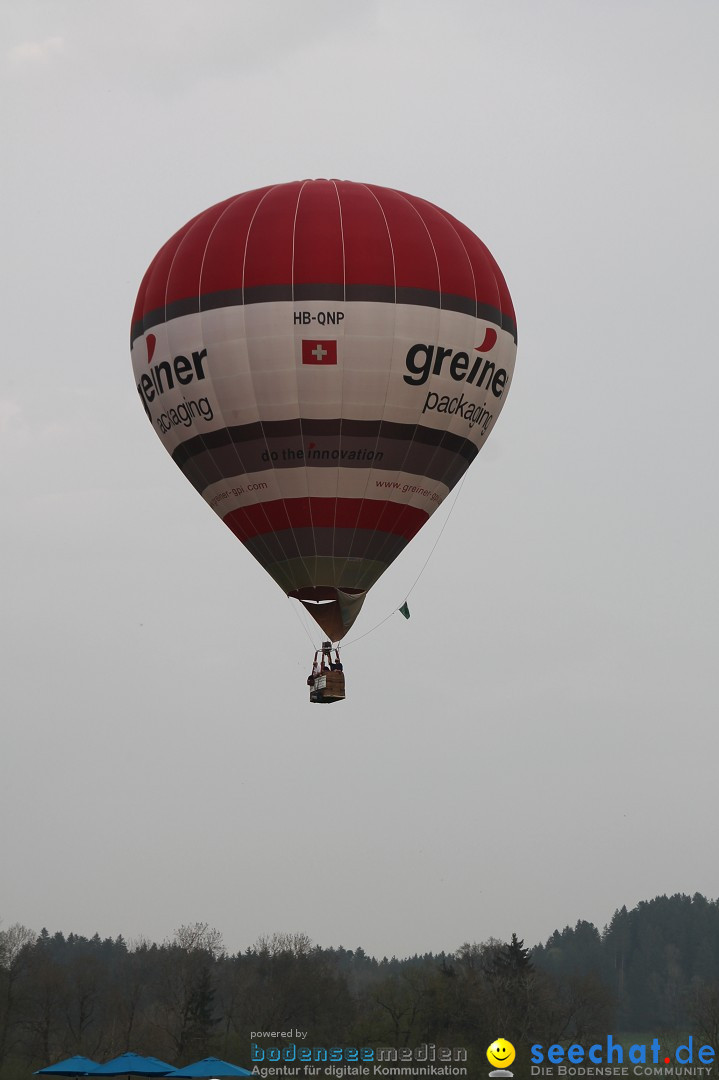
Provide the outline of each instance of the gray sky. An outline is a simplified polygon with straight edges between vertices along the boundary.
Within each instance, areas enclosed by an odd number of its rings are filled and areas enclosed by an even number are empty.
[[[375,0],[153,0],[5,0],[0,13],[3,176],[2,218],[3,372],[0,388],[0,474],[3,492],[0,916],[5,924],[161,940],[183,922],[208,921],[234,951],[273,931],[305,930],[317,943],[402,955],[517,933],[531,944],[581,917],[603,926],[617,907],[667,892],[719,894],[715,849],[717,679],[717,345],[708,322],[717,306],[719,8],[713,0],[545,0]],[[140,279],[156,250],[190,217],[221,198],[268,183],[322,175],[390,185],[436,202],[484,238],[506,275],[518,314],[519,346],[513,390],[487,446],[471,469],[431,561],[411,595],[412,620],[396,615],[364,637],[405,599],[441,530],[453,496],[371,593],[344,654],[349,699],[332,711],[310,706],[305,681],[313,647],[290,603],[186,482],[162,449],[137,400],[129,359],[129,319]]]

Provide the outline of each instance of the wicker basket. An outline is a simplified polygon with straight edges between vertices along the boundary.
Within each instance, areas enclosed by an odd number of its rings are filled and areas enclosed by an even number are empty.
[[[343,671],[328,671],[316,678],[310,693],[310,701],[318,703],[331,703],[345,699],[345,680]]]
[[[326,674],[326,685],[324,693],[325,697],[331,697],[337,700],[342,700],[345,696],[345,679],[343,671],[331,671]]]

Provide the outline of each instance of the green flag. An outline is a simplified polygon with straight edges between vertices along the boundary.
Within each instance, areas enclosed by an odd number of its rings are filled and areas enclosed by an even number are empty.
[[[407,601],[405,601],[399,609],[399,611],[406,619],[410,619],[410,613]]]

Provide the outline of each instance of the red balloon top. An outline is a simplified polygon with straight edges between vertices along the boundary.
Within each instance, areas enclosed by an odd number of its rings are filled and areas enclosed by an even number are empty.
[[[234,196],[205,210],[180,229],[159,251],[142,280],[132,318],[131,339],[174,316],[210,308],[268,300],[369,300],[419,304],[464,311],[496,323],[516,336],[515,313],[503,275],[486,246],[461,222],[428,201],[389,188],[340,180],[316,179],[273,185]]]

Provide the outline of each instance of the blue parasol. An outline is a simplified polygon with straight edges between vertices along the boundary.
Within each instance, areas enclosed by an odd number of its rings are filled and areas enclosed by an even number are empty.
[[[196,1078],[200,1080],[204,1078],[215,1078],[245,1076],[253,1075],[250,1071],[215,1057],[209,1057],[181,1068],[173,1071],[167,1075],[173,1078]]]
[[[146,1057],[132,1052],[127,1052],[88,1072],[88,1075],[108,1077],[126,1075],[134,1075],[147,1077],[158,1076],[163,1076],[174,1071],[172,1065],[150,1056]]]
[[[91,1059],[80,1055],[76,1055],[52,1065],[38,1070],[33,1075],[50,1075],[76,1077],[86,1075],[100,1068],[99,1064]]]

